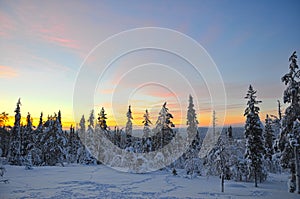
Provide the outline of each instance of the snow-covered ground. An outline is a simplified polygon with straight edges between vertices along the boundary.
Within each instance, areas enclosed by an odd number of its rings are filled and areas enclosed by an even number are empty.
[[[299,194],[292,194],[287,192],[287,175],[271,174],[267,181],[255,188],[252,183],[225,181],[225,193],[220,192],[220,181],[218,177],[199,177],[192,179],[185,178],[179,172],[179,176],[173,176],[169,171],[159,171],[143,174],[138,174],[126,173],[115,170],[102,165],[92,166],[72,165],[68,165],[64,167],[36,167],[32,170],[26,170],[22,167],[12,166],[6,165],[6,170],[5,177],[10,180],[8,184],[0,183],[0,198],[97,198],[192,198],[226,198],[230,199],[237,198],[273,198],[271,199],[299,198]]]

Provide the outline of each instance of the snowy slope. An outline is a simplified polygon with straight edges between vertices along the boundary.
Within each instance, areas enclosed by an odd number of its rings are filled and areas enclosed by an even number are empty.
[[[291,194],[287,192],[287,175],[270,175],[266,183],[260,184],[258,188],[254,188],[253,183],[249,183],[229,181],[225,181],[225,193],[220,193],[220,180],[216,177],[200,177],[192,179],[186,178],[179,174],[179,176],[173,176],[169,171],[159,171],[143,174],[133,174],[120,172],[102,165],[94,166],[68,165],[65,167],[36,167],[32,170],[25,170],[24,167],[10,166],[6,165],[7,173],[4,175],[10,180],[9,184],[0,183],[0,198],[96,198],[190,198],[248,198],[270,198],[274,199],[291,198],[299,198],[298,194]]]

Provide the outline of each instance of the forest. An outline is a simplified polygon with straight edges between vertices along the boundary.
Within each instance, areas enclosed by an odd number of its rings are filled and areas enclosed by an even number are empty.
[[[261,121],[259,115],[260,111],[259,104],[264,103],[257,99],[257,91],[250,85],[245,96],[246,104],[244,114],[245,118],[244,135],[242,139],[233,136],[234,128],[230,126],[221,130],[212,126],[213,136],[200,133],[199,126],[202,122],[197,120],[197,114],[194,106],[193,97],[189,95],[186,115],[187,128],[182,130],[176,128],[172,121],[173,115],[166,102],[162,106],[155,123],[150,120],[149,113],[145,109],[143,124],[142,136],[138,137],[133,136],[132,113],[130,104],[126,113],[127,121],[125,128],[109,127],[106,122],[108,117],[103,106],[96,117],[93,109],[87,119],[83,115],[76,130],[72,125],[69,131],[62,130],[62,115],[60,111],[44,119],[41,112],[39,124],[34,128],[30,112],[26,117],[26,124],[21,124],[21,99],[18,99],[15,110],[14,126],[6,126],[8,115],[5,111],[0,115],[0,134],[1,174],[0,181],[5,182],[9,181],[5,176],[5,164],[23,166],[29,170],[39,166],[50,166],[70,164],[82,164],[87,165],[104,164],[112,167],[123,168],[135,173],[143,173],[153,170],[168,168],[172,171],[169,175],[177,175],[177,170],[184,170],[189,178],[204,175],[219,176],[222,184],[222,192],[224,192],[224,180],[253,182],[255,187],[267,180],[269,173],[290,172],[289,192],[296,192],[300,195],[300,162],[299,158],[300,128],[300,72],[297,62],[297,56],[295,51],[289,59],[289,71],[280,79],[286,86],[283,95],[283,102],[289,106],[282,111],[280,100],[278,100],[278,115],[267,115],[265,121]],[[205,156],[200,157],[199,152],[204,146],[203,140],[205,136],[210,136],[208,144],[214,145]],[[144,158],[144,154],[149,154],[148,158]],[[186,146],[180,146],[183,142]]]

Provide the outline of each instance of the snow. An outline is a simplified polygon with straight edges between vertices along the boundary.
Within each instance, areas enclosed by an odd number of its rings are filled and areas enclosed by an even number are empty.
[[[0,183],[0,198],[82,198],[209,198],[224,198],[228,199],[241,198],[249,199],[250,198],[259,198],[263,199],[268,198],[276,199],[289,198],[299,198],[299,194],[292,194],[287,192],[287,184],[288,176],[285,174],[270,174],[266,182],[257,185],[260,187],[255,188],[253,183],[229,181],[225,181],[225,193],[220,192],[220,178],[209,176],[211,177],[202,176],[191,179],[184,176],[184,171],[178,170],[178,176],[173,176],[171,172],[165,170],[142,174],[135,174],[118,171],[103,165],[90,166],[78,165],[67,165],[63,167],[56,166],[52,167],[47,166],[43,167],[35,167],[31,170],[25,170],[24,167],[5,165],[6,169],[5,178],[9,179],[9,184]]]

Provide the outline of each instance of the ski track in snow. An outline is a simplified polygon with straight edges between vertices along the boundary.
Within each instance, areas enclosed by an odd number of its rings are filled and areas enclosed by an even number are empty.
[[[172,199],[181,198],[197,198],[214,199],[218,198],[233,199],[237,199],[242,198],[246,199],[257,198],[262,199],[269,198],[273,199],[292,198],[290,199],[299,198],[299,194],[291,194],[287,192],[287,175],[270,174],[268,181],[255,188],[252,183],[229,181],[225,181],[225,193],[220,192],[220,179],[217,177],[199,177],[192,179],[185,178],[179,171],[179,176],[173,176],[170,171],[159,171],[142,174],[124,173],[102,165],[94,166],[72,165],[66,165],[66,167],[36,167],[32,170],[25,170],[24,167],[19,167],[6,165],[7,172],[4,176],[9,180],[9,184],[0,183],[0,198],[20,198],[24,199],[33,198],[44,198],[48,199],[69,198],[149,198],[153,199],[158,198]]]

